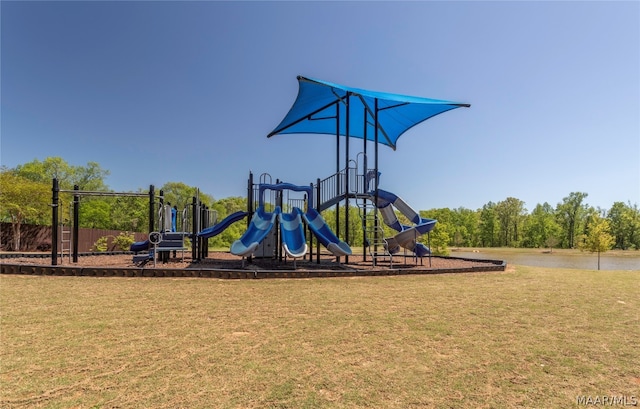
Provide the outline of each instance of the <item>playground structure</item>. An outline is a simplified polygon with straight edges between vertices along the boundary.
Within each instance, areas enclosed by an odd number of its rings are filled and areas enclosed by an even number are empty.
[[[280,123],[267,137],[283,134],[321,134],[334,135],[336,139],[336,172],[324,180],[318,180],[307,193],[304,211],[298,206],[287,202],[288,210],[280,217],[283,207],[282,194],[269,212],[265,212],[262,191],[265,180],[254,186],[252,173],[249,179],[248,212],[252,220],[244,236],[233,245],[231,253],[250,258],[276,225],[276,218],[289,221],[280,240],[292,240],[284,246],[287,255],[292,244],[299,250],[295,256],[304,256],[297,212],[318,239],[318,263],[320,242],[339,259],[343,255],[347,264],[350,253],[349,208],[353,200],[358,207],[363,226],[363,253],[371,256],[374,265],[381,259],[387,258],[392,266],[392,257],[402,249],[411,252],[418,258],[430,255],[429,247],[417,241],[425,233],[429,242],[429,233],[435,226],[436,220],[424,219],[395,194],[378,189],[379,180],[378,151],[379,145],[386,145],[395,150],[398,138],[410,128],[432,117],[456,108],[469,107],[469,104],[369,91],[298,76],[298,95],[293,105]],[[335,234],[320,216],[321,211],[336,206]],[[350,138],[363,139],[362,151],[352,158],[350,148]],[[385,237],[379,215],[384,223],[398,232],[393,237]],[[275,184],[275,191],[306,189],[298,186]],[[412,226],[402,225],[395,214],[394,208],[410,220]],[[373,167],[368,166],[368,144],[373,143],[374,152]],[[340,204],[345,208],[344,234],[340,234]],[[343,156],[345,163],[341,168],[341,137],[344,138]],[[254,209],[254,196],[258,189],[258,206]],[[279,257],[277,245],[270,251],[275,257]]]
[[[262,181],[258,184],[253,184],[253,176],[250,172],[248,183],[249,187],[248,208],[252,216],[246,232],[231,245],[230,253],[243,257],[243,266],[245,258],[251,259],[257,251],[260,256],[279,258],[283,253],[286,261],[287,256],[294,260],[294,268],[296,259],[304,257],[308,251],[307,239],[303,225],[303,220],[310,230],[327,249],[335,256],[341,256],[351,254],[351,249],[348,244],[337,238],[319,214],[310,205],[314,203],[313,186],[299,186],[288,183],[277,182],[276,184],[266,183],[265,179],[271,177],[265,173],[261,177]],[[286,204],[283,192],[303,192],[303,198],[293,199],[287,197]],[[271,192],[272,202],[265,201],[266,192]],[[257,202],[257,207],[253,210],[253,204]]]
[[[58,178],[52,178],[52,234],[51,263],[54,267],[58,262],[58,256],[63,257],[67,254],[74,263],[78,263],[78,247],[79,215],[80,197],[94,196],[149,197],[149,230],[152,231],[154,224],[154,212],[153,210],[156,196],[154,186],[150,184],[149,193],[117,192],[93,191],[81,191],[76,184],[73,190],[68,190],[60,189]],[[71,226],[58,223],[63,209],[60,203],[60,193],[66,193],[73,194],[73,200],[71,203],[71,209],[72,215],[70,219]],[[59,241],[58,232],[58,226],[61,225],[60,235],[62,236]],[[60,242],[60,252],[58,252],[58,243]]]
[[[295,266],[296,260],[308,256],[312,261],[314,253],[313,238],[316,239],[316,261],[320,262],[321,244],[340,264],[342,256],[347,264],[352,253],[349,226],[349,209],[355,202],[363,228],[363,255],[370,256],[374,265],[385,258],[392,267],[394,254],[410,252],[418,260],[428,256],[430,263],[429,234],[438,221],[423,218],[396,194],[378,188],[380,174],[378,160],[378,145],[386,145],[395,150],[398,138],[410,128],[434,116],[469,104],[368,91],[298,76],[299,92],[295,102],[283,120],[267,137],[283,134],[328,134],[336,137],[336,170],[334,174],[306,187],[282,182],[271,183],[271,175],[264,173],[256,184],[251,173],[248,180],[247,210],[231,214],[217,224],[217,215],[211,215],[195,194],[190,212],[185,207],[178,227],[178,209],[163,204],[162,192],[159,197],[158,227],[155,223],[156,205],[153,185],[149,190],[149,240],[132,244],[131,251],[148,253],[134,257],[134,261],[156,260],[159,253],[165,262],[171,251],[186,251],[185,238],[191,239],[192,260],[196,262],[208,256],[208,239],[221,233],[231,225],[247,217],[248,221],[246,232],[231,245],[230,252],[250,262],[253,257],[270,257],[278,260],[292,258]],[[80,195],[101,194],[105,192],[60,191],[54,178],[53,214],[52,225],[57,226],[58,192],[74,192],[74,227],[78,225],[76,204]],[[330,228],[320,213],[335,206],[335,232]],[[350,138],[363,139],[362,150],[353,158],[350,151]],[[57,263],[57,230],[54,229],[52,256],[52,265]],[[412,225],[402,225],[396,214],[396,210],[410,221]],[[370,166],[368,148],[371,143],[374,150],[373,167]],[[382,223],[393,229],[397,233],[385,236]],[[344,207],[344,231],[341,232],[340,205]],[[303,193],[303,197],[290,199],[289,192]],[[423,235],[427,235],[427,246],[417,240]],[[345,141],[341,150],[341,137]],[[339,165],[343,156],[344,166]],[[77,250],[73,259],[77,262]],[[305,234],[304,225],[310,234]]]
[[[79,208],[82,197],[95,196],[149,198],[149,204],[149,235],[147,240],[133,243],[129,250],[134,253],[133,262],[143,264],[151,260],[155,263],[158,258],[166,263],[171,252],[175,254],[180,251],[183,259],[187,246],[185,242],[187,238],[191,240],[192,254],[193,259],[205,258],[209,249],[203,244],[207,238],[218,234],[231,224],[245,217],[246,212],[236,212],[215,226],[217,214],[199,201],[198,192],[192,199],[191,210],[187,207],[179,212],[176,206],[171,207],[170,203],[164,203],[164,194],[162,190],[156,195],[155,187],[150,185],[148,193],[93,191],[82,191],[76,186],[71,190],[60,189],[58,181],[55,177],[52,181],[52,238],[51,261],[52,266],[57,265],[59,257],[64,258],[66,254],[73,263],[78,263]],[[67,224],[60,222],[60,214],[64,211],[60,201],[60,194],[73,194],[70,211],[71,215]],[[61,226],[59,238],[57,226]]]
[[[199,200],[199,192],[192,198],[191,213],[187,207],[179,213],[176,207],[171,208],[170,203],[164,206],[161,193],[158,222],[160,227],[158,231],[149,232],[149,238],[145,241],[133,243],[129,250],[136,253],[133,258],[134,263],[141,265],[153,260],[155,266],[158,256],[165,264],[168,260],[171,252],[176,256],[177,250],[181,252],[182,260],[187,249],[185,239],[191,240],[192,260],[196,261],[208,257],[208,251],[207,240],[221,233],[232,224],[245,218],[247,213],[242,210],[229,215],[218,223],[216,212],[211,210]],[[177,214],[181,214],[180,223],[178,223]],[[154,206],[150,202],[150,207]]]
[[[248,209],[247,214],[251,215],[247,229],[240,239],[231,245],[231,253],[250,260],[254,257],[291,258],[295,260],[309,255],[309,260],[313,259],[314,247],[312,241],[316,240],[316,262],[320,263],[321,245],[339,261],[344,257],[346,264],[353,251],[347,241],[341,240],[320,214],[345,199],[356,203],[363,227],[363,256],[369,256],[375,266],[382,258],[393,265],[393,256],[404,250],[404,257],[409,251],[414,258],[430,257],[429,246],[417,241],[422,235],[429,235],[437,220],[423,218],[397,195],[377,188],[373,183],[380,179],[373,177],[375,170],[360,168],[357,162],[351,161],[349,167],[325,179],[317,179],[316,183],[304,186],[277,181],[273,185],[270,174],[262,174],[258,183],[254,183],[253,174],[248,175]],[[383,222],[397,232],[392,236],[386,235],[377,215],[382,217]],[[413,225],[402,225],[395,214],[396,209],[410,221]],[[289,192],[303,192],[302,198],[291,198]],[[308,228],[310,234],[305,234],[304,225]],[[344,190],[344,186],[350,186],[349,191]],[[267,192],[272,193],[268,201]],[[367,159],[361,156],[362,163]]]

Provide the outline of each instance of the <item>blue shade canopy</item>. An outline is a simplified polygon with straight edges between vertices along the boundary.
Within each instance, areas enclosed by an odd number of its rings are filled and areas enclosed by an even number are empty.
[[[460,107],[469,107],[470,104],[370,91],[343,86],[324,81],[298,76],[299,90],[295,102],[283,120],[267,137],[271,137],[278,134],[324,134],[339,135],[375,141],[376,116],[377,117],[378,143],[389,146],[395,150],[397,141],[402,134],[414,126],[438,114]]]

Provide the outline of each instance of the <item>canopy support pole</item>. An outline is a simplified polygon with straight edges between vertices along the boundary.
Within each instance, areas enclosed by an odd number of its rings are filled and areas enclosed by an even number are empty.
[[[339,176],[340,170],[340,112],[339,101],[336,101],[336,191],[335,193],[336,197],[340,196],[340,180]],[[336,225],[336,236],[340,238],[340,213],[339,215],[340,206],[339,201],[336,205],[335,217]],[[339,263],[339,256],[338,261]]]
[[[345,206],[344,204],[345,212],[345,231],[344,238],[346,243],[349,243],[349,186],[349,163],[350,151],[349,147],[350,133],[350,102],[351,92],[347,92],[346,101],[346,130],[345,151],[346,149],[345,158],[345,187],[344,192]],[[345,263],[348,264],[349,258],[348,254],[345,257]]]
[[[368,112],[365,106],[363,109],[363,119],[364,117],[363,126],[363,150],[364,154],[363,161],[363,192],[361,193],[366,193],[367,187],[367,178],[366,176],[368,168],[367,153],[367,120]],[[362,215],[362,229],[363,233],[362,237],[363,241],[363,261],[366,262],[367,260],[367,246],[366,217],[367,213],[366,206],[366,198],[363,198]]]
[[[377,97],[374,101],[374,121],[375,125],[374,130],[374,138],[375,142],[374,151],[375,149],[374,158],[374,182],[374,206],[378,207],[377,206],[378,200],[378,179],[379,175],[378,170],[378,142],[379,138],[378,125],[378,100]],[[374,250],[374,254],[377,254],[377,245],[379,238],[378,226],[379,224],[378,216],[378,212],[374,210],[374,241],[375,245]],[[375,265],[376,260],[374,256],[373,264]]]

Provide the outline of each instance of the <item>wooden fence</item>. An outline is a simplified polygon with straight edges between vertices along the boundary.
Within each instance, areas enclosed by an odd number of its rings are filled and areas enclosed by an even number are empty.
[[[33,225],[21,225],[20,249],[15,251],[28,252],[36,252],[40,251],[45,252],[51,251],[52,241],[51,226]],[[101,237],[107,237],[107,251],[118,251],[113,242],[113,239],[122,233],[131,234],[130,232],[123,232],[114,230],[79,228],[78,249],[79,253],[94,251],[94,245]],[[0,250],[5,251],[14,251],[13,244],[14,240],[12,227],[10,223],[1,222],[0,225]],[[137,232],[132,234],[134,235],[134,241],[143,241],[147,239],[147,234]],[[59,226],[58,229],[58,252],[62,247],[62,234]],[[65,239],[73,235],[71,234],[65,235]]]

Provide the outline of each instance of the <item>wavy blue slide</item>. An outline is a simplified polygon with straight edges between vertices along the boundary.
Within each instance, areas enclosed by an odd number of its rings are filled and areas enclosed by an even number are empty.
[[[281,238],[284,250],[288,256],[295,258],[303,257],[307,252],[308,248],[307,244],[300,212],[295,211],[292,213],[280,213],[279,218],[280,224]]]
[[[300,214],[311,230],[318,239],[322,245],[324,245],[330,252],[336,256],[344,256],[351,255],[352,251],[349,245],[336,237],[320,214],[315,209],[309,208],[305,214],[298,207],[293,210]]]
[[[207,239],[215,236],[221,233],[232,224],[236,222],[245,218],[248,213],[243,211],[238,211],[228,216],[219,223],[218,223],[213,226],[204,229],[198,233],[198,237],[201,237]]]
[[[277,216],[281,211],[278,205],[273,212],[266,212],[263,206],[257,207],[257,209],[252,218],[248,228],[242,236],[231,245],[230,251],[232,254],[245,257],[250,256],[254,253],[257,247],[264,239],[274,226]]]

